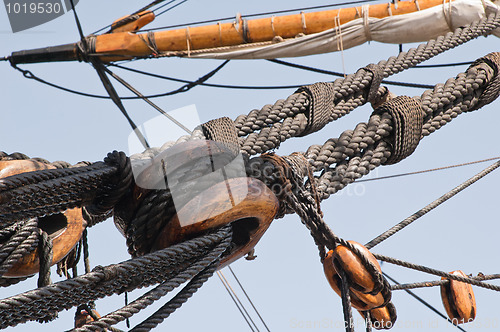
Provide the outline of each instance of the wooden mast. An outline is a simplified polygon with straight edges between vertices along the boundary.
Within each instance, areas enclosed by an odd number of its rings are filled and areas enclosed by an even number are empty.
[[[314,12],[246,20],[238,14],[234,22],[216,24],[146,33],[138,33],[134,31],[116,32],[95,36],[95,47],[91,54],[101,54],[101,60],[107,62],[154,55],[181,52],[189,52],[197,50],[230,47],[252,43],[267,42],[272,42],[275,37],[288,38],[293,38],[301,34],[312,34],[327,30],[365,16],[376,18],[383,18],[388,16],[406,14],[443,4],[443,0],[414,0],[401,2],[371,5]],[[76,44],[68,44],[59,46],[18,52],[14,52],[11,57],[11,63],[26,63],[52,61],[69,61],[79,59]],[[444,0],[447,4],[454,0]]]

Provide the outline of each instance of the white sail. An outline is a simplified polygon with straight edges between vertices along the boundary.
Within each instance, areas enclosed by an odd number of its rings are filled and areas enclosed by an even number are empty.
[[[369,5],[364,5],[360,14],[361,18],[322,32],[271,43],[248,44],[234,47],[225,47],[217,49],[190,51],[183,55],[187,57],[225,59],[268,59],[288,57],[295,57],[339,51],[357,46],[370,41],[375,41],[385,43],[399,44],[421,42],[436,38],[449,32],[483,18],[493,13],[500,11],[498,0],[456,0],[452,2],[445,2],[441,5],[412,13],[382,18],[375,18],[369,17]],[[495,36],[500,37],[500,28],[492,32]]]

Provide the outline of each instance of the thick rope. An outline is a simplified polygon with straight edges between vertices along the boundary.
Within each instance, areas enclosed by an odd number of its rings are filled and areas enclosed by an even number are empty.
[[[92,214],[98,214],[105,213],[113,207],[116,202],[130,185],[132,180],[132,174],[129,160],[124,153],[115,151],[107,156],[103,162],[98,162],[88,166],[69,168],[42,170],[34,172],[23,173],[5,178],[0,180],[0,213],[1,225],[9,225],[16,221],[44,215],[50,215],[70,208],[88,205],[87,210]]]
[[[176,272],[182,270],[226,238],[227,234],[222,231],[207,235],[137,258],[105,267],[97,267],[91,272],[79,277],[63,281],[0,300],[0,328],[11,326],[45,317],[47,313],[52,313],[71,308],[96,299],[165,281],[174,276]]]
[[[161,323],[172,314],[175,310],[179,308],[211,277],[216,270],[218,265],[218,261],[215,261],[203,271],[197,275],[173,298],[152,315],[131,330],[135,332],[149,331]]]
[[[130,303],[122,308],[104,316],[97,320],[89,323],[74,331],[99,331],[109,327],[132,316],[150,305],[183,283],[193,278],[213,263],[218,261],[223,252],[228,248],[231,242],[232,235],[231,226],[229,226],[220,231],[225,234],[224,239],[212,250],[203,257],[192,264],[172,277],[163,282],[152,290],[147,292],[134,301]]]
[[[25,223],[16,224],[19,228],[12,237],[6,242],[4,242],[0,248],[0,276],[2,276],[20,259],[38,246],[39,238],[38,228],[36,219],[32,219]]]
[[[327,122],[333,121],[347,114],[355,108],[369,101],[368,96],[377,84],[372,85],[374,74],[374,68],[383,73],[383,77],[388,77],[412,67],[437,55],[480,36],[485,35],[500,26],[500,13],[476,22],[466,27],[457,29],[453,32],[437,38],[410,50],[384,61],[380,61],[375,67],[367,67],[360,69],[357,73],[349,75],[344,79],[338,79],[332,83],[326,83],[331,94],[328,98],[334,105]],[[241,139],[240,143],[242,151],[252,155],[265,152],[277,147],[288,138],[300,136],[309,130],[313,131],[327,124],[322,121],[313,125],[308,124],[315,123],[316,119],[327,119],[322,110],[318,115],[310,114],[312,105],[311,93],[300,90],[284,100],[279,100],[273,105],[266,105],[260,110],[253,110],[247,115],[241,115],[235,121],[235,126]],[[385,89],[379,89],[376,97],[372,97],[373,101],[379,98],[385,93]],[[289,119],[288,125],[284,124]],[[304,116],[309,113],[309,117]]]

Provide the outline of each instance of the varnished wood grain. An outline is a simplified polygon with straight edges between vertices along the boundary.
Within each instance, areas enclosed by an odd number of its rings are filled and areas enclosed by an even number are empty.
[[[471,285],[469,284],[454,280],[450,280],[448,284],[441,285],[441,296],[443,304],[450,319],[451,319],[460,324],[469,322],[474,320],[476,315],[476,307],[475,296]],[[457,270],[449,273],[456,275],[467,277],[467,276],[462,270]],[[442,279],[445,280],[444,276]]]
[[[111,33],[126,32],[132,32],[136,31],[140,29],[151,22],[155,19],[155,14],[151,11],[144,11],[136,14],[139,18],[135,20],[128,23],[115,28],[116,23],[125,18],[129,16],[128,15],[120,18],[116,20],[113,23],[111,27]]]
[[[293,38],[300,34],[309,34],[321,32],[362,17],[363,8],[359,7],[345,8],[262,18],[243,21],[240,17],[232,22],[154,32],[156,44],[160,52],[195,50],[229,46],[240,45],[246,43],[272,41],[274,37]],[[143,40],[147,40],[147,34],[136,34],[128,32],[117,33],[100,35],[96,37],[96,53],[116,54],[116,57],[104,56],[100,58],[104,61],[113,61],[129,59],[135,56],[148,56],[153,52]],[[441,0],[418,0],[418,6],[413,2],[400,2],[396,5],[380,4],[370,5],[368,12],[369,17],[381,18],[393,15],[405,14],[443,4]]]
[[[352,283],[352,288],[364,293],[368,293],[373,291],[375,283],[370,274],[363,265],[359,257],[346,247],[340,245],[335,248],[333,253],[335,262],[340,264],[348,276]],[[347,241],[361,251],[361,253],[381,271],[380,265],[376,259],[366,247],[354,241]]]
[[[396,310],[393,303],[389,302],[388,304],[383,307],[369,310],[370,316],[371,317],[372,327],[378,330],[384,329],[388,329],[392,328],[395,324],[397,319]],[[361,316],[366,319],[365,313],[360,311]]]
[[[258,227],[249,231],[249,239],[245,243],[241,243],[232,248],[231,252],[223,258],[220,267],[227,265],[249,252],[260,239],[276,215],[279,205],[277,198],[261,181],[251,178],[234,178],[214,185],[192,198],[187,204],[183,206],[161,232],[154,246],[154,250],[161,249],[205,233],[210,230],[232,223],[241,221],[241,227],[245,227],[244,223],[257,222]]]
[[[351,304],[353,308],[357,309],[361,311],[366,311],[371,309],[382,304],[384,301],[383,297],[381,293],[375,295],[365,294],[350,289]],[[333,262],[334,255],[334,251],[330,250],[327,255],[323,263],[324,272],[327,280],[334,291],[341,297],[341,288],[340,290],[341,280]]]

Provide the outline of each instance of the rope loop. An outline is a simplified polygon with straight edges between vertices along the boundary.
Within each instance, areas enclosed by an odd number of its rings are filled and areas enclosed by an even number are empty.
[[[423,112],[422,107],[416,99],[406,96],[400,96],[389,100],[374,111],[373,114],[381,115],[387,112],[392,118],[392,134],[388,137],[383,139],[392,147],[391,156],[382,164],[387,165],[395,164],[404,159],[413,153],[418,145],[422,134],[423,120]]]
[[[87,212],[91,215],[98,215],[107,214],[116,204],[129,188],[133,181],[132,169],[130,160],[124,152],[113,151],[104,158],[104,163],[109,166],[115,166],[117,169],[106,181],[99,189],[99,191],[91,205],[86,207]]]

